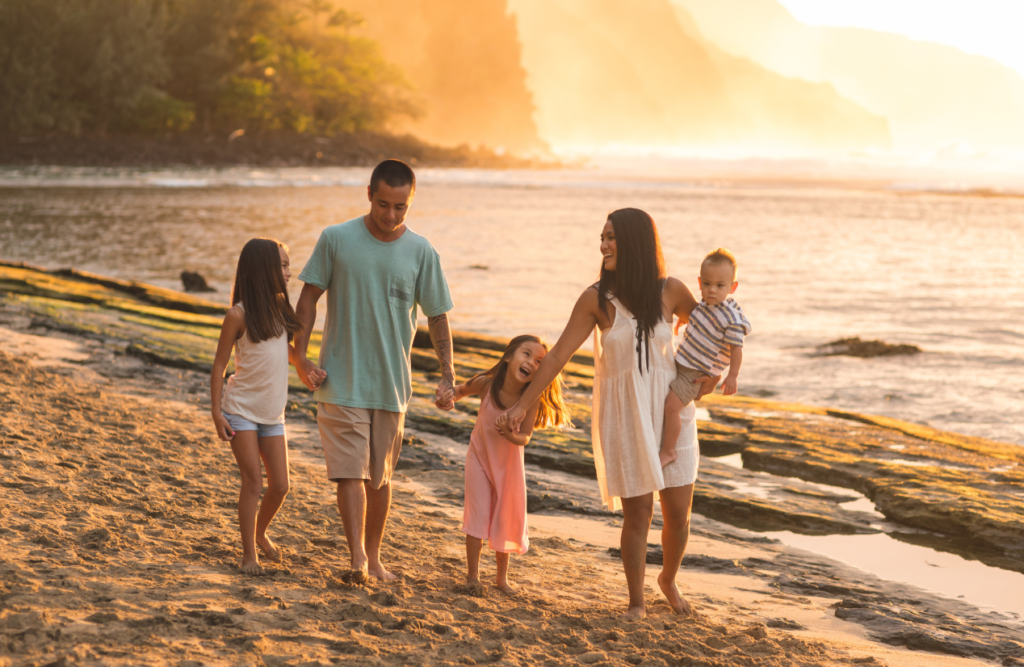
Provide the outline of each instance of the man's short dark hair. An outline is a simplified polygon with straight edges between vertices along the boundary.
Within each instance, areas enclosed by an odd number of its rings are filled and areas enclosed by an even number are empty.
[[[393,159],[388,159],[377,165],[371,174],[370,189],[371,194],[375,193],[382,181],[392,188],[397,188],[412,184],[411,190],[415,192],[416,184],[415,174],[409,165],[399,160]]]

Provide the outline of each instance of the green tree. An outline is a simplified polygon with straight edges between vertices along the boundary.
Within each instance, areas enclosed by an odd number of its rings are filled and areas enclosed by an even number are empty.
[[[380,130],[393,115],[416,113],[407,97],[409,88],[399,71],[382,58],[375,43],[351,34],[362,19],[327,0],[0,0],[0,131],[24,133],[43,131],[148,132],[187,131],[196,121],[204,131],[245,129],[258,132],[281,129],[328,134],[357,130]]]

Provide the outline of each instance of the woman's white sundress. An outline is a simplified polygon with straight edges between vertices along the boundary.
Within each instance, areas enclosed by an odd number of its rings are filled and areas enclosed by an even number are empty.
[[[659,453],[664,415],[664,405],[675,371],[671,330],[669,324],[663,321],[656,326],[649,342],[649,362],[642,360],[642,371],[638,364],[636,329],[637,322],[629,311],[615,298],[610,298],[616,313],[613,325],[605,330],[595,329],[594,346],[595,374],[593,394],[592,439],[595,464],[603,503],[613,511],[622,508],[620,499],[655,493],[664,488],[690,485],[696,480],[699,457],[695,408],[691,402],[681,413],[682,429],[676,449],[678,459],[662,469],[659,463]]]

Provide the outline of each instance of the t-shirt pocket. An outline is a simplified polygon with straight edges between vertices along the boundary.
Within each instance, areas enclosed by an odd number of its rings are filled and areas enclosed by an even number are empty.
[[[413,307],[415,298],[415,285],[414,281],[409,280],[396,277],[392,277],[389,281],[388,299],[391,306],[402,309],[407,310]]]

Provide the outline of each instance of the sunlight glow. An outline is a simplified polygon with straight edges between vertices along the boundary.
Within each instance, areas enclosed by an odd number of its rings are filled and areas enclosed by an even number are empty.
[[[990,57],[1024,75],[1024,43],[1020,38],[1020,27],[1024,22],[1024,2],[1015,0],[778,0],[800,21],[812,25],[857,27],[901,34],[919,40],[937,42],[953,46],[969,53]]]

